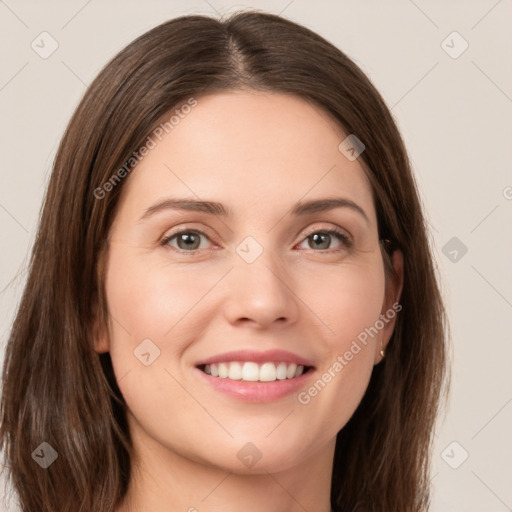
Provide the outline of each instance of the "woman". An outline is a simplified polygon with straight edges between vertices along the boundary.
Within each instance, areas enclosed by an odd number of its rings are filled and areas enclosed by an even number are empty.
[[[426,511],[429,503],[429,452],[445,374],[445,318],[418,194],[399,132],[381,97],[360,69],[343,53],[308,29],[271,14],[244,12],[221,21],[201,16],[178,17],[149,31],[122,50],[98,75],[75,111],[58,150],[33,251],[29,277],[8,344],[4,368],[0,434],[12,480],[24,511],[246,510],[375,511]]]

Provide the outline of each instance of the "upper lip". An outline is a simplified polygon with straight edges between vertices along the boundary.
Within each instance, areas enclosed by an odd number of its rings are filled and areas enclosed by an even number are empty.
[[[314,365],[310,360],[288,351],[277,349],[272,350],[263,351],[249,350],[240,350],[227,352],[207,358],[196,363],[196,367],[201,365],[225,362],[233,361],[250,362],[260,363],[271,362],[277,363],[282,362],[291,363],[311,367]]]

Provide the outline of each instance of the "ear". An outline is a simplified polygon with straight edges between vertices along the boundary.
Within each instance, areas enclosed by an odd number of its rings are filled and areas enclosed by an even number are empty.
[[[384,358],[381,354],[381,350],[385,351],[388,343],[394,331],[397,316],[402,307],[399,303],[403,286],[403,255],[401,251],[395,250],[391,257],[395,275],[391,276],[386,279],[386,284],[385,297],[379,320],[380,319],[384,325],[376,339],[374,364],[378,364]]]
[[[105,353],[110,351],[110,347],[108,331],[107,327],[102,315],[100,313],[97,303],[94,308],[94,312],[92,332],[93,340],[93,346],[94,350],[98,353]]]

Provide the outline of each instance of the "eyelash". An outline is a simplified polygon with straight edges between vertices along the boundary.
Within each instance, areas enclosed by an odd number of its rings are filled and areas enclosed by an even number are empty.
[[[341,230],[334,228],[330,228],[328,229],[316,229],[306,234],[301,243],[313,235],[319,233],[331,236],[335,236],[345,247],[338,249],[329,249],[316,251],[313,249],[309,249],[315,252],[331,254],[352,248],[353,242],[349,236]],[[168,246],[170,241],[179,236],[179,235],[192,233],[197,235],[201,235],[209,239],[208,235],[199,230],[193,229],[184,229],[163,238],[160,243],[161,246]],[[173,247],[171,248],[183,254],[194,254],[201,249],[196,249],[187,251]]]

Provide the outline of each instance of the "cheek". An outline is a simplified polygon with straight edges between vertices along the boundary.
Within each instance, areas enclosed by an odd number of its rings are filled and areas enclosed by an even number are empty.
[[[159,434],[158,429],[161,424],[170,424],[169,412],[174,404],[179,404],[180,413],[184,416],[197,414],[197,407],[178,382],[183,379],[176,371],[176,364],[190,342],[199,332],[202,323],[196,321],[199,302],[218,279],[218,275],[205,276],[204,281],[185,272],[176,271],[160,261],[156,263],[139,255],[135,251],[131,254],[121,246],[111,251],[105,284],[110,317],[110,355],[119,388],[130,410],[136,413],[137,418],[153,418],[146,426],[156,439]],[[200,320],[206,321],[204,313]]]
[[[149,337],[161,340],[175,330],[179,330],[180,324],[193,309],[218,278],[217,274],[199,278],[200,271],[193,274],[168,266],[160,261],[155,263],[149,258],[140,257],[135,254],[131,256],[113,253],[106,280],[107,299],[112,316],[118,321],[113,326],[118,332],[120,323],[130,334],[132,341]]]
[[[107,299],[110,315],[110,352],[113,366],[120,388],[128,403],[145,396],[152,396],[152,402],[146,405],[156,410],[165,410],[165,403],[158,404],[155,393],[159,390],[164,390],[158,397],[168,396],[170,375],[162,370],[174,368],[191,341],[197,337],[207,318],[203,311],[200,322],[196,321],[199,302],[218,279],[217,274],[206,276],[204,280],[185,272],[181,272],[167,266],[160,261],[156,263],[135,253],[131,254],[121,246],[112,250],[105,282]],[[137,385],[132,388],[130,382]]]
[[[379,317],[383,304],[385,292],[384,272],[381,263],[376,259],[375,263],[362,265],[348,265],[341,266],[336,271],[322,272],[303,278],[302,283],[304,287],[300,296],[305,297],[308,305],[324,323],[327,327],[325,339],[327,352],[337,351],[346,349],[357,336],[367,328],[373,325]]]
[[[375,346],[380,337],[369,335],[368,330],[379,318],[384,300],[385,284],[383,269],[377,260],[374,265],[340,267],[339,272],[331,272],[323,278],[317,274],[314,288],[310,287],[314,292],[309,294],[308,303],[330,329],[324,329],[325,334],[322,338],[322,361],[318,371],[318,378],[298,396],[298,401],[316,420],[316,430],[323,433],[327,439],[329,435],[333,435],[347,423],[359,404],[367,388],[374,365]]]

